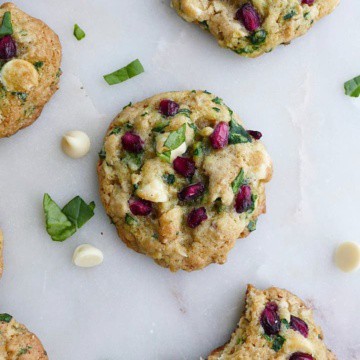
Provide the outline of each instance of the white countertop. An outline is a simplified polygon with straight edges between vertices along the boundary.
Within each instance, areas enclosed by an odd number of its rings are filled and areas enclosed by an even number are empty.
[[[335,247],[342,241],[360,241],[360,169],[359,164],[360,100],[344,96],[343,82],[360,74],[360,1],[344,0],[333,14],[320,22],[305,36],[258,59],[248,60],[218,47],[213,38],[193,25],[183,22],[169,6],[169,0],[63,0],[59,2],[44,0],[29,1],[18,0],[16,4],[29,13],[46,21],[61,37],[64,53],[61,88],[35,124],[10,138],[0,140],[0,223],[5,235],[5,272],[0,284],[1,311],[12,314],[37,334],[43,342],[52,360],[118,360],[157,359],[162,360],[197,359],[227,341],[242,312],[246,283],[264,288],[273,285],[288,289],[313,305],[317,322],[323,327],[328,345],[343,360],[360,359],[360,317],[359,313],[360,273],[344,274],[335,268],[332,258]],[[97,189],[96,163],[103,136],[112,118],[130,101],[136,102],[159,92],[184,89],[206,89],[218,95],[243,118],[248,128],[260,130],[275,167],[274,178],[267,188],[268,214],[260,218],[257,231],[247,238],[238,242],[225,265],[212,265],[199,272],[174,274],[154,264],[152,260],[127,249],[117,236],[101,205]],[[43,228],[42,198],[47,191],[61,206],[76,195],[97,203],[96,216],[70,239],[63,243],[53,243]],[[80,160],[69,159],[59,150],[62,133],[74,129],[85,130],[91,137],[93,145],[90,155]],[[87,241],[103,250],[106,259],[101,267],[90,269],[76,268],[70,260],[76,246]],[[145,73],[125,83],[110,88],[101,76],[122,67],[136,58],[140,59],[146,69]],[[71,34],[75,21],[86,31],[87,37],[79,43]]]

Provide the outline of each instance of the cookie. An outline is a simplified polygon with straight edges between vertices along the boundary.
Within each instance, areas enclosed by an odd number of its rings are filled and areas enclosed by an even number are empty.
[[[43,22],[28,15],[11,3],[4,3],[0,8],[0,22],[8,27],[7,34],[0,37],[0,138],[10,136],[19,130],[32,124],[40,115],[43,108],[57,90],[61,72],[60,68],[61,58],[61,46],[58,36]]]
[[[47,354],[38,338],[23,325],[19,323],[9,314],[0,314],[0,359],[7,360],[47,360],[48,358]]]
[[[217,39],[220,46],[231,49],[238,54],[247,57],[256,57],[271,51],[280,44],[287,44],[293,39],[306,33],[316,21],[332,12],[338,4],[340,0],[255,0],[251,1],[241,0],[172,0],[172,5],[181,17],[189,22],[194,22],[210,32]]]
[[[3,234],[1,228],[0,230],[0,278],[2,277],[3,271]]]
[[[160,265],[174,271],[182,269],[187,271],[198,270],[212,263],[224,264],[227,255],[239,237],[245,237],[255,229],[258,216],[265,212],[265,185],[272,177],[272,161],[259,139],[262,133],[245,130],[239,117],[218,97],[206,91],[165,92],[134,105],[129,104],[115,119],[108,130],[98,165],[101,198],[107,213],[117,228],[118,233],[127,246],[140,253],[150,256]]]
[[[336,360],[335,355],[327,349],[323,341],[323,334],[321,328],[315,324],[312,312],[301,299],[286,290],[273,287],[263,291],[257,289],[251,285],[247,285],[246,302],[244,314],[241,318],[237,328],[233,334],[229,343],[213,351],[207,360],[270,360],[274,359],[285,360]]]

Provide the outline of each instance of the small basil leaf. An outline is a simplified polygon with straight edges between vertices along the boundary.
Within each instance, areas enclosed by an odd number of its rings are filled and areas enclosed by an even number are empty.
[[[80,28],[78,24],[76,24],[74,25],[74,29],[73,33],[77,40],[79,41],[83,39],[86,35],[84,31]]]
[[[76,226],[68,218],[62,211],[58,205],[54,202],[48,194],[44,194],[43,207],[45,215],[46,229],[48,233],[54,241],[63,241],[73,235],[76,231]]]
[[[4,314],[0,314],[0,321],[3,322],[10,323],[11,319],[12,321],[12,316],[6,313],[2,313]]]
[[[171,121],[167,120],[163,122],[160,122],[156,123],[154,129],[153,127],[152,131],[161,133],[162,132],[163,132],[166,127],[171,123],[169,122]]]
[[[233,119],[231,119],[230,124],[229,144],[234,144],[252,142],[252,138],[251,137],[244,128]]]
[[[13,29],[11,19],[11,12],[8,11],[4,13],[4,14],[2,22],[0,29],[0,37],[2,37],[6,35],[12,35],[13,33]]]
[[[171,155],[171,151],[166,151],[162,153],[157,153],[157,155],[158,157],[166,162],[170,163]]]
[[[94,216],[95,203],[93,202],[88,205],[80,196],[77,196],[71,200],[68,204],[66,204],[62,211],[67,217],[77,228],[81,228],[84,224]]]
[[[110,85],[114,85],[123,82],[144,72],[144,69],[141,63],[137,58],[136,60],[132,62],[126,66],[110,74],[104,76],[105,81]]]
[[[175,183],[175,175],[173,174],[164,174],[162,177],[165,182],[170,185],[171,185]]]
[[[285,344],[286,339],[280,335],[276,335],[276,337],[273,342],[272,349],[276,352],[280,351],[283,346],[284,342]]]
[[[358,76],[344,83],[345,94],[350,96],[353,97],[359,97],[360,95],[360,76]]]
[[[125,220],[126,224],[130,226],[133,225],[137,224],[138,221],[130,215],[127,213],[125,217]]]
[[[239,173],[232,183],[231,186],[234,193],[235,194],[237,194],[238,193],[240,188],[244,183],[244,171],[242,168]]]
[[[252,232],[256,230],[257,222],[257,220],[253,220],[255,221],[250,221],[247,227],[250,232]]]
[[[185,123],[182,127],[175,131],[171,132],[164,144],[164,146],[170,150],[173,150],[178,148],[181,144],[185,142],[186,125]]]
[[[126,152],[125,156],[123,159],[123,160],[129,167],[132,171],[136,171],[140,169],[142,165],[143,157],[143,153],[136,153]]]

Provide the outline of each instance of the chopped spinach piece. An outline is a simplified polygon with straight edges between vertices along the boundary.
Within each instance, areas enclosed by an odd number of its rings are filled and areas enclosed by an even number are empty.
[[[37,61],[39,62],[35,62],[34,65],[37,70],[38,70],[43,67],[44,63],[43,61]]]
[[[190,109],[182,108],[184,109],[180,109],[178,112],[178,114],[181,113],[179,114],[184,114],[186,116],[190,118],[191,113],[192,113]]]
[[[291,11],[286,14],[283,18],[285,20],[289,20],[295,16],[296,14],[297,16],[297,12],[293,9]]]
[[[167,139],[164,144],[164,145],[167,149],[172,150],[177,149],[181,144],[185,142],[186,124],[183,124],[179,129],[170,133]]]
[[[206,90],[202,91],[206,94],[212,95],[211,94],[209,91]]]
[[[173,174],[164,174],[162,178],[163,178],[163,179],[167,184],[171,185],[175,183],[175,175]]]
[[[169,163],[170,163],[171,155],[171,151],[166,151],[162,153],[157,153],[157,156],[161,159]]]
[[[120,133],[122,129],[121,127],[117,126],[118,127],[114,127],[110,133],[109,135],[111,135],[116,134],[116,135]]]
[[[105,159],[106,157],[106,152],[104,147],[103,147],[98,154],[99,158],[101,159]]]
[[[289,322],[285,319],[281,319],[281,323],[284,324],[287,329],[291,328],[290,327],[290,326]]]
[[[4,314],[0,314],[0,321],[3,322],[10,323],[11,319],[12,321],[12,316],[6,313],[2,313]]]
[[[196,142],[195,144],[194,142],[193,151],[193,156],[195,157],[199,157],[203,155],[203,153],[202,142]]]
[[[267,37],[267,33],[265,30],[261,29],[262,30],[255,31],[249,38],[252,44],[257,45],[264,43]]]
[[[217,112],[220,112],[220,109],[216,107],[213,107],[212,109]]]
[[[275,339],[274,340],[272,345],[272,349],[276,352],[280,351],[283,346],[284,342],[285,344],[286,339],[280,335],[276,335]]]
[[[350,96],[353,97],[359,97],[360,95],[360,76],[358,76],[344,83],[345,94]]]
[[[160,132],[164,132],[164,129],[170,124],[170,120],[164,120],[166,121],[156,123],[154,129],[153,127],[152,131],[162,133]]]
[[[74,27],[73,34],[78,41],[82,40],[86,35],[84,31],[80,28],[78,24],[75,24]]]
[[[11,19],[11,13],[12,12],[9,11],[5,12],[3,17],[2,22],[0,29],[0,37],[3,37],[7,35],[12,35],[13,33],[13,29]]]
[[[199,22],[199,23],[204,29],[209,30],[209,28],[208,24],[206,20],[202,21]]]
[[[132,102],[130,102],[122,108],[124,109],[122,110],[126,110],[125,109],[132,106]]]
[[[143,153],[136,153],[126,152],[124,157],[123,160],[129,167],[132,171],[136,171],[140,169],[142,165],[143,157]]]
[[[220,97],[216,97],[211,101],[218,105],[221,105],[222,103],[222,99],[218,98]]]
[[[136,60],[132,62],[126,66],[114,72],[104,76],[105,81],[110,85],[113,85],[118,84],[138,75],[144,72],[144,69],[141,63],[137,58]]]
[[[127,213],[125,217],[125,220],[126,224],[130,226],[133,225],[137,224],[138,221],[129,214]]]
[[[95,203],[93,202],[88,204],[79,196],[74,197],[68,204],[66,204],[62,211],[67,217],[76,227],[78,229],[80,228],[94,216]]]
[[[239,173],[232,183],[231,186],[234,193],[235,194],[237,194],[238,193],[240,188],[244,183],[244,171],[242,168]]]
[[[233,119],[231,119],[230,124],[229,144],[234,144],[252,142],[252,138],[251,137],[244,128]]]
[[[255,221],[250,221],[247,227],[250,232],[252,232],[256,230],[257,222],[257,220],[253,220]]]
[[[28,94],[23,92],[12,92],[12,94],[16,96],[23,102],[25,102],[27,100],[28,96]]]

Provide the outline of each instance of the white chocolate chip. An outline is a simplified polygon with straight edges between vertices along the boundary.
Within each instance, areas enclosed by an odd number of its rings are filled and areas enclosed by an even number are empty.
[[[24,92],[26,93],[30,91],[35,87],[38,86],[39,80],[39,74],[34,65],[29,62],[25,60],[19,59],[15,59],[8,62],[2,67],[1,72],[1,81],[7,90],[7,91],[18,92]]]
[[[70,157],[75,159],[80,158],[84,156],[89,152],[91,143],[89,138],[87,134],[81,131],[69,131],[63,136],[61,144],[63,150],[65,154],[66,154]]]
[[[204,127],[206,128],[201,129],[199,132],[201,136],[206,137],[210,136],[213,132],[213,128],[209,127]]]
[[[352,242],[343,242],[337,249],[335,253],[335,263],[339,269],[345,272],[351,272],[357,270],[360,266],[360,247],[358,243]]]
[[[136,195],[145,200],[146,200],[157,203],[163,203],[168,201],[169,199],[166,187],[163,181],[156,178],[151,181],[151,182],[141,185],[137,191],[136,190]]]
[[[80,267],[84,267],[86,268],[93,267],[99,265],[103,262],[103,255],[102,251],[89,244],[85,244],[78,246],[75,250],[73,256],[73,260],[74,264]]]

